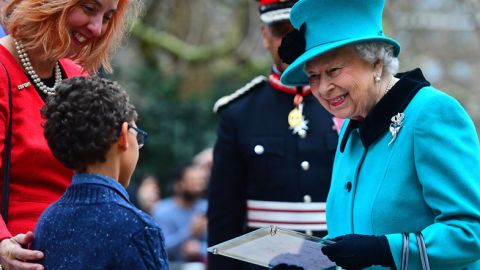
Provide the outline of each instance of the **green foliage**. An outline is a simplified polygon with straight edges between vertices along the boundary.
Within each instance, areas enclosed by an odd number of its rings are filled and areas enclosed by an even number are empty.
[[[114,79],[125,85],[137,109],[139,116],[138,126],[147,131],[149,135],[147,143],[140,151],[140,158],[133,181],[141,175],[150,174],[157,175],[161,181],[162,189],[166,187],[173,169],[180,164],[190,161],[193,156],[204,148],[214,144],[215,116],[211,110],[211,100],[189,98],[179,99],[177,89],[182,80],[181,76],[171,78],[163,76],[158,70],[147,66],[141,66],[135,70],[127,70],[121,67],[116,67]]]

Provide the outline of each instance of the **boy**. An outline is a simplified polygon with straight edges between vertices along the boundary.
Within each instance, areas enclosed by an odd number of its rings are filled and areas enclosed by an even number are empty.
[[[139,157],[139,149],[144,144],[147,134],[135,126],[137,114],[126,93],[117,83],[97,77],[75,77],[62,82],[56,90],[56,95],[48,101],[42,110],[42,114],[45,119],[44,132],[47,142],[53,153],[65,166],[76,171],[71,184],[60,199],[47,208],[40,218],[35,229],[35,239],[31,249],[43,251],[45,256],[41,263],[48,269],[168,269],[167,255],[164,246],[164,240],[161,230],[149,216],[136,208],[130,203],[126,190]]]

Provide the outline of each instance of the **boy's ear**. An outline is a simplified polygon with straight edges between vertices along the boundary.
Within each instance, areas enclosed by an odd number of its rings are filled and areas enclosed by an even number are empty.
[[[120,149],[124,150],[128,148],[128,124],[127,122],[123,122],[121,127],[120,134],[119,133],[117,144]]]

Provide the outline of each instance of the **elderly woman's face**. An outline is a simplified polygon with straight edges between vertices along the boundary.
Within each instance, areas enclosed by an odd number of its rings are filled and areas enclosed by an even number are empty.
[[[378,69],[378,65],[371,64],[359,57],[352,47],[347,46],[338,48],[311,60],[305,64],[305,71],[309,79],[312,91],[314,95],[325,109],[335,116],[340,118],[361,119],[365,118],[373,107],[381,97],[380,92],[374,81],[374,77]]]

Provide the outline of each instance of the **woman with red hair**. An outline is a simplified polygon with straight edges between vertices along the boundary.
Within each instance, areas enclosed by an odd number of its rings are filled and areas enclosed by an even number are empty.
[[[52,154],[43,135],[42,120],[40,111],[49,95],[55,95],[55,88],[63,79],[95,73],[100,67],[110,73],[109,53],[119,42],[130,16],[136,16],[139,5],[138,0],[12,0],[7,7],[2,21],[9,35],[0,39],[0,151],[2,155],[0,167],[9,166],[10,175],[6,180],[2,173],[1,181],[4,192],[2,196],[2,218],[0,222],[0,264],[5,269],[43,269],[42,265],[26,262],[44,257],[40,251],[24,249],[33,239],[32,231],[38,218],[45,208],[61,196],[70,182],[73,172],[62,165]],[[12,161],[7,161],[9,154]]]

